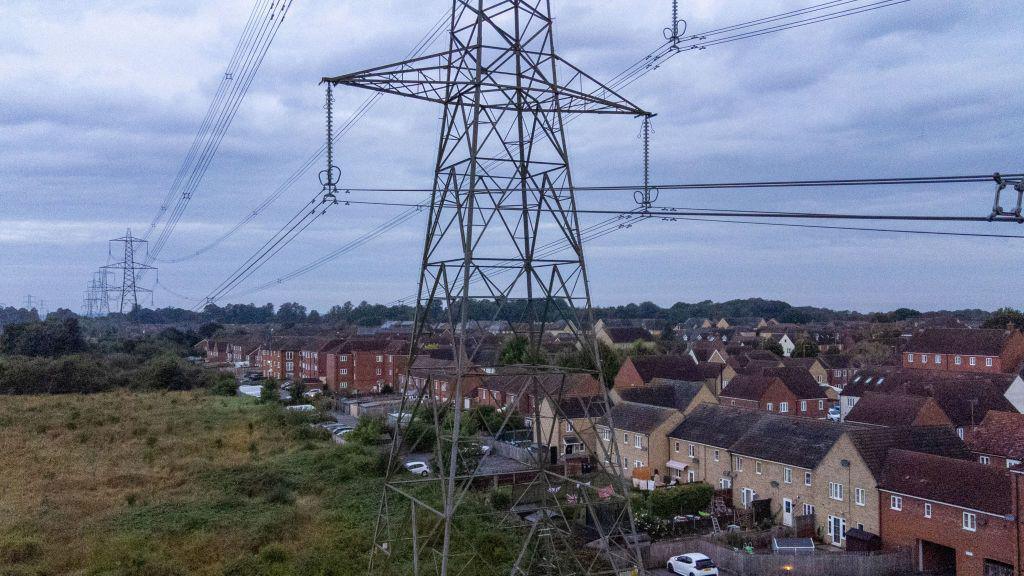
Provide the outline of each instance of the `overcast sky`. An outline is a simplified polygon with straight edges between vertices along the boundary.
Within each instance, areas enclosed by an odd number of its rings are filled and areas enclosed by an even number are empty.
[[[1024,46],[1020,0],[914,0],[883,10],[679,55],[623,92],[637,104],[656,113],[652,168],[655,183],[920,176],[1024,172],[1024,90]],[[4,0],[0,13],[0,304],[21,304],[26,294],[78,310],[91,272],[108,261],[107,239],[147,227],[167,191],[215,92],[252,5],[249,0],[206,2],[187,0]],[[662,304],[758,296],[808,305],[867,311],[907,306],[922,309],[1023,306],[1024,239],[961,238],[692,222],[646,222],[587,244],[595,304],[650,300]],[[232,227],[322,145],[324,129],[320,78],[402,59],[450,5],[444,0],[296,0],[210,169],[161,257],[188,255]],[[430,186],[438,128],[438,106],[386,96],[338,145],[343,186]],[[802,190],[663,192],[661,205],[752,209],[988,215],[995,186],[972,185]],[[418,218],[301,279],[229,301],[281,302],[294,300],[321,309],[347,300],[385,302],[414,293],[425,218]],[[553,0],[559,51],[598,79],[608,79],[661,43],[670,0]],[[160,263],[159,282],[180,295],[202,298],[319,189],[314,169],[260,216],[216,250],[183,263]],[[595,116],[570,123],[568,136],[577,184],[630,184],[641,179],[639,121]],[[272,280],[362,234],[400,211],[391,207],[340,206],[332,210],[242,287]],[[694,33],[807,6],[816,0],[682,0],[681,13]],[[1024,234],[1018,224],[895,224],[903,228]],[[582,208],[631,209],[632,194],[579,194]],[[369,94],[352,88],[337,90],[337,115],[345,119]],[[189,306],[193,303],[158,287],[155,304]],[[419,194],[394,194],[386,201],[420,201]],[[381,199],[363,192],[352,199]],[[584,226],[603,217],[583,216]]]

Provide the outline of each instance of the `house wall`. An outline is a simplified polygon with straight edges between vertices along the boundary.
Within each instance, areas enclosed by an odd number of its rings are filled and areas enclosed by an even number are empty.
[[[985,373],[995,373],[1008,372],[1012,372],[1018,364],[1012,362],[1012,357],[1017,353],[1000,356],[966,355],[929,353],[921,351],[905,351],[902,355],[902,364],[904,368],[938,370],[954,372]],[[987,366],[987,359],[992,359],[992,366]],[[970,364],[972,357],[975,361],[975,366]],[[955,363],[959,356],[960,364]]]
[[[1009,386],[1004,394],[1005,398],[1011,403],[1018,412],[1024,413],[1024,377],[1018,375]]]
[[[833,543],[828,536],[828,515],[845,519],[846,529],[862,527],[866,532],[879,535],[879,499],[876,480],[850,439],[845,435],[840,438],[815,469],[812,476],[812,490],[816,514],[815,520],[816,528],[826,542]],[[836,500],[831,497],[829,482],[843,484],[843,501]],[[863,504],[856,504],[856,489],[863,490],[864,497]],[[848,466],[843,465],[844,461],[849,462]]]
[[[614,387],[619,388],[626,388],[643,386],[645,383],[633,364],[632,359],[627,358],[621,366],[619,371],[616,375],[614,381]]]
[[[727,449],[689,441],[685,439],[668,437],[668,440],[671,460],[682,462],[688,465],[686,472],[668,469],[668,475],[676,477],[685,482],[687,478],[687,472],[694,471],[694,480],[707,483],[718,489],[724,489],[731,486],[732,455]],[[689,448],[692,444],[694,451],[694,457],[689,457]],[[729,486],[722,483],[722,478],[729,479]],[[716,450],[719,458],[715,459]]]
[[[803,514],[802,508],[804,503],[814,504],[813,481],[811,487],[804,485],[804,474],[806,469],[758,459],[747,455],[733,454],[733,468],[735,475],[732,486],[733,501],[735,506],[742,507],[742,493],[744,488],[753,489],[757,494],[756,499],[771,499],[771,509],[775,523],[781,524],[783,520],[782,509],[784,498],[793,500],[794,517]],[[785,468],[792,468],[792,483],[784,482]],[[757,473],[757,462],[761,463],[761,474]],[[743,462],[737,467],[737,458]],[[778,483],[777,487],[771,485],[773,481]]]
[[[933,400],[929,399],[929,401],[925,402],[921,410],[911,425],[918,426],[953,426],[952,422],[938,404]]]
[[[726,406],[734,406],[749,409],[761,409],[759,401],[725,396],[724,395],[719,398],[719,404]]]
[[[879,493],[881,501],[879,511],[882,541],[886,548],[906,547],[913,552],[915,568],[920,568],[920,541],[923,540],[956,549],[956,576],[984,576],[984,559],[990,559],[1014,565],[1017,547],[1016,534],[1014,523],[1001,517],[981,513],[977,513],[977,529],[974,533],[963,529],[963,508],[932,502],[932,519],[924,516],[925,500],[903,495],[901,511],[892,510],[890,504],[891,492],[883,490]]]
[[[666,421],[653,431],[649,437],[650,446],[649,451],[649,466],[653,473],[656,469],[661,476],[663,483],[665,478],[669,473],[667,463],[670,458],[670,447],[669,440],[667,435],[681,423],[684,417],[683,412],[678,412],[666,419]]]

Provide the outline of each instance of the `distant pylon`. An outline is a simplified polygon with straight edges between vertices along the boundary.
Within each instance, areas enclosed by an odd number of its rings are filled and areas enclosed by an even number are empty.
[[[101,269],[111,271],[120,270],[122,279],[120,288],[115,290],[119,291],[119,313],[124,314],[127,306],[128,311],[134,310],[138,303],[138,296],[139,292],[152,294],[152,290],[144,288],[138,286],[139,275],[146,270],[154,270],[156,268],[136,259],[137,252],[141,252],[142,260],[148,259],[148,244],[146,240],[132,235],[130,227],[124,236],[110,241],[110,242],[123,244],[123,258],[121,262],[105,266]]]

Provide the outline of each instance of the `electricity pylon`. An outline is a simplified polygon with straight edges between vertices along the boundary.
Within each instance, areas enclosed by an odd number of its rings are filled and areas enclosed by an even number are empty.
[[[103,266],[101,270],[110,272],[121,271],[121,288],[113,288],[109,291],[119,292],[119,313],[124,314],[127,306],[129,312],[135,309],[138,304],[138,296],[140,292],[152,294],[152,290],[144,288],[138,286],[138,280],[141,273],[146,270],[155,270],[156,268],[143,262],[148,259],[148,242],[141,238],[133,236],[129,227],[125,236],[109,241],[113,243],[123,244],[123,259],[119,262]],[[137,259],[136,253],[141,251],[141,259]],[[104,284],[107,279],[104,275]]]
[[[448,49],[443,52],[322,80],[330,86],[346,85],[433,102],[444,106],[419,285],[416,322],[411,349],[410,370],[414,370],[422,341],[433,333],[430,312],[443,305],[453,360],[429,374],[424,385],[409,373],[404,382],[405,403],[394,434],[376,531],[371,569],[447,575],[478,573],[542,574],[615,574],[642,569],[626,482],[621,472],[606,387],[587,398],[577,398],[572,389],[580,374],[537,363],[497,367],[477,362],[473,326],[483,320],[500,320],[528,344],[531,359],[541,357],[541,341],[546,322],[564,320],[594,368],[587,372],[601,380],[597,345],[592,332],[591,301],[564,128],[567,116],[579,113],[651,115],[556,54],[549,0],[453,0]],[[462,415],[475,382],[493,377],[514,382],[515,398],[532,397],[533,442],[544,443],[543,427],[569,422],[567,397],[582,403],[582,416],[605,433],[581,438],[605,475],[571,475],[546,449],[535,451],[533,480],[519,493],[514,491],[512,508],[537,510],[524,518],[479,506],[472,489],[485,472],[484,458],[463,431]],[[407,480],[400,474],[403,451],[418,441],[403,420],[405,414],[421,415],[424,405],[434,429],[433,453],[441,474],[421,480]],[[462,541],[471,537],[474,516],[494,512],[491,522],[513,534],[517,552],[512,558],[495,560],[488,550],[467,550]],[[485,319],[470,311],[479,301],[489,301],[495,313]],[[547,402],[555,414],[543,425],[538,406]],[[498,430],[489,430],[496,438],[503,434],[513,411],[510,405]],[[443,378],[451,391],[439,397],[433,383]]]

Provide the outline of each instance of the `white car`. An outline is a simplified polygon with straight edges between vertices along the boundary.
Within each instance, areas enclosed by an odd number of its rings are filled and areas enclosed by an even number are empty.
[[[827,420],[834,422],[839,422],[841,418],[841,411],[838,406],[834,406],[829,409],[827,416]]]
[[[404,464],[406,470],[413,474],[421,476],[428,476],[430,473],[430,468],[427,463],[420,461],[411,461]]]
[[[719,570],[713,561],[706,555],[699,553],[687,553],[670,558],[666,564],[666,569],[675,574],[683,576],[719,576]]]
[[[319,388],[315,388],[307,391],[303,393],[303,396],[308,399],[313,399],[323,395],[323,391]]]

